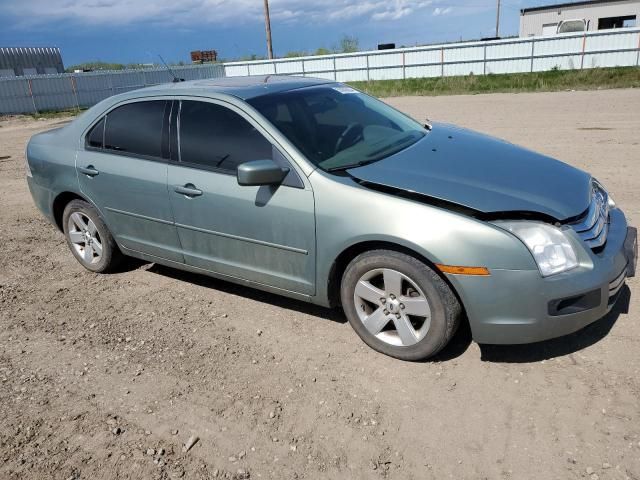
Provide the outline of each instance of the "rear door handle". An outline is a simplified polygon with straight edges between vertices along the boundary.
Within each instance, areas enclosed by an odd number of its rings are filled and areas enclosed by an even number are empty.
[[[90,165],[86,167],[78,167],[78,170],[82,173],[90,177],[94,177],[98,175],[99,171],[92,165]]]
[[[176,186],[174,189],[175,192],[189,197],[195,197],[200,196],[203,194],[202,190],[197,189],[193,184],[189,183],[183,186]]]

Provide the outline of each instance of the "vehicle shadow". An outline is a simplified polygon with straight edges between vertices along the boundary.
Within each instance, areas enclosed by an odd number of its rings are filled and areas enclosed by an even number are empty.
[[[514,345],[495,345],[479,344],[482,361],[501,363],[531,363],[571,354],[596,343],[607,335],[621,314],[628,313],[630,301],[630,288],[625,284],[613,309],[604,317],[581,330],[566,336],[537,343]],[[176,269],[152,263],[145,271],[245,298],[342,324],[348,323],[342,309],[336,308],[332,309],[268,292],[199,274]],[[462,356],[473,341],[469,323],[465,317],[448,345],[437,355],[425,360],[425,362],[445,362]]]
[[[341,309],[332,309],[320,306],[268,292],[199,274],[176,269],[157,264],[151,264],[147,271],[152,273],[162,275],[174,279],[195,284],[202,287],[214,289],[222,292],[250,299],[278,307],[296,311],[305,314],[318,317],[342,324],[348,323]]]
[[[296,311],[305,314],[341,324],[348,323],[342,309],[321,307],[313,304],[230,282],[199,274],[176,269],[157,264],[150,264],[146,271],[181,281],[192,283],[203,287],[217,290],[222,292],[247,298],[272,305],[278,307]],[[468,348],[472,341],[471,333],[468,322],[465,317],[450,343],[442,351],[435,356],[424,361],[427,362],[444,362],[461,356]]]
[[[569,335],[541,342],[519,345],[480,345],[481,361],[508,363],[530,363],[571,354],[592,345],[606,337],[618,319],[620,315],[628,313],[630,301],[630,289],[626,284],[621,291],[618,299],[612,310],[601,319],[574,333]]]

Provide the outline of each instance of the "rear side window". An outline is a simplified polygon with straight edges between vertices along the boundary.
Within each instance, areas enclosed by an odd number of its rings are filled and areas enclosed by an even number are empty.
[[[108,113],[104,133],[104,149],[136,155],[162,158],[162,145],[165,108],[169,102],[163,101],[149,101],[126,104]]]
[[[103,148],[104,139],[104,135],[105,117],[103,117],[91,130],[87,135],[86,140],[86,146],[94,148]]]
[[[183,101],[180,112],[179,130],[180,146],[180,158],[182,162],[220,170],[235,174],[239,164],[253,160],[272,159],[272,144],[248,122],[238,114],[222,106],[210,103],[191,101]]]

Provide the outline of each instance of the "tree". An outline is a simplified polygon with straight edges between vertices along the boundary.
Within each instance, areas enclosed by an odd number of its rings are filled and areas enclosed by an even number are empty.
[[[339,43],[339,51],[343,53],[351,53],[359,51],[359,41],[357,37],[348,35],[344,35],[341,39]]]
[[[75,70],[121,70],[125,68],[125,64],[115,63],[110,63],[99,61],[95,61],[91,62],[85,62],[80,64],[67,67],[66,72],[72,72]]]
[[[289,58],[302,57],[307,55],[307,53],[303,51],[289,51],[291,52],[287,52],[284,56],[285,58]]]
[[[315,55],[327,55],[333,53],[331,50],[324,47],[320,47],[315,51]]]
[[[249,54],[251,55],[247,55],[240,57],[239,61],[248,61],[261,60],[265,60],[266,58],[267,57],[256,55],[258,54]]]

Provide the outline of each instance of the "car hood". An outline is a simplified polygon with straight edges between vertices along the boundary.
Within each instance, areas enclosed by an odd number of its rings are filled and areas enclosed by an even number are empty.
[[[516,212],[529,212],[543,214],[560,221],[580,215],[588,208],[591,195],[591,178],[589,174],[549,157],[483,134],[450,125],[434,123],[431,131],[422,139],[407,149],[377,162],[347,170],[350,175],[363,182],[423,195],[455,204],[488,214]]]

